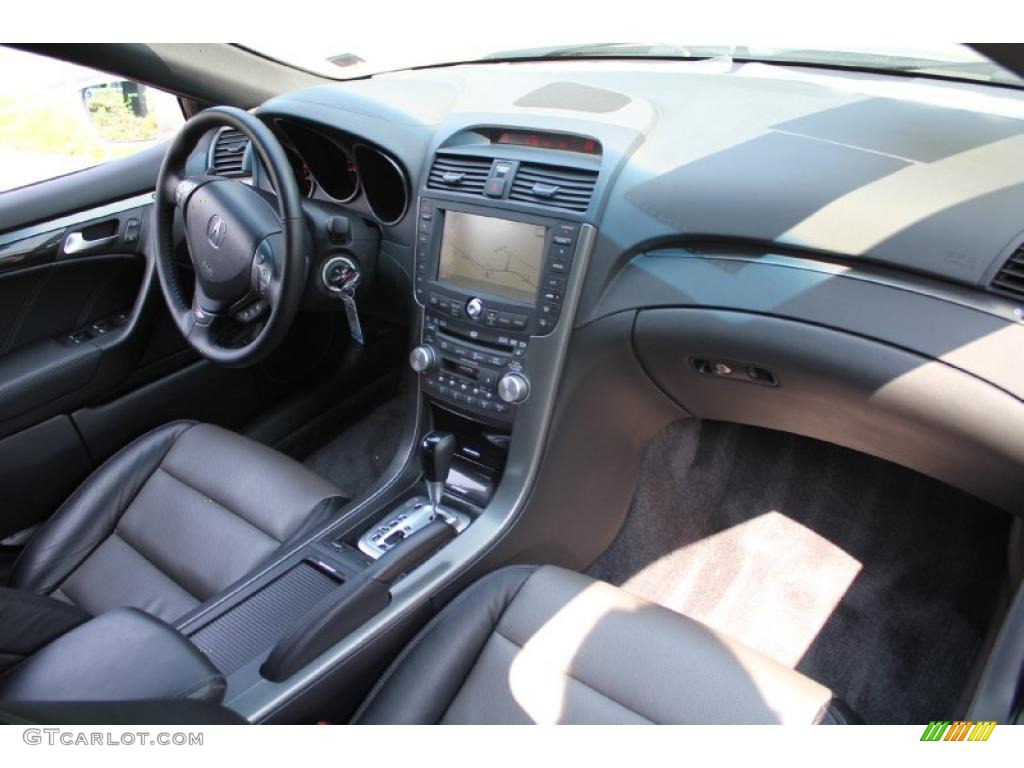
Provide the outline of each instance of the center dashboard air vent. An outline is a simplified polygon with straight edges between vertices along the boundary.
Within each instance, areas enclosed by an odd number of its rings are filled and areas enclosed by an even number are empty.
[[[533,203],[578,212],[585,212],[589,205],[596,184],[598,173],[594,170],[547,165],[524,162],[519,165],[508,196],[510,200]]]
[[[491,158],[472,157],[449,154],[438,154],[430,170],[426,186],[431,189],[455,191],[470,194],[482,195],[493,164]]]
[[[1020,300],[1024,300],[1024,243],[1022,243],[1011,255],[993,278],[989,285],[990,290]]]
[[[227,176],[238,176],[245,175],[244,164],[245,151],[249,143],[248,137],[239,130],[225,128],[218,132],[211,152],[210,163],[210,172],[216,175]]]

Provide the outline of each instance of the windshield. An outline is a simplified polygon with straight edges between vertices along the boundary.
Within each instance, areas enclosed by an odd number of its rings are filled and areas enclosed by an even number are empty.
[[[545,59],[643,58],[688,60],[710,58],[730,58],[734,60],[869,69],[905,74],[964,79],[1023,87],[1024,81],[965,45],[954,44],[923,47],[868,47],[846,46],[833,48],[760,46],[756,45],[703,45],[636,43],[604,43],[582,42],[526,48],[503,48],[481,41],[471,44],[455,45],[449,40],[434,42],[428,38],[419,46],[396,45],[389,39],[365,38],[350,49],[306,42],[302,46],[242,43],[243,47],[290,65],[336,79],[359,77],[408,68],[466,62],[488,62]]]

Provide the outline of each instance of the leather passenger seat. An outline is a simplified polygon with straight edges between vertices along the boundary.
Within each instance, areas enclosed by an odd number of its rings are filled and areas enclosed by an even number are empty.
[[[664,723],[671,724],[842,724],[856,722],[855,716],[824,686],[699,623],[602,582],[556,567],[513,566],[491,573],[454,599],[402,652],[357,713],[353,722],[372,724]]]

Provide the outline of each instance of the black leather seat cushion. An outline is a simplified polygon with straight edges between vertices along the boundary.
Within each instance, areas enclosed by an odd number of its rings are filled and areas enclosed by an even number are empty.
[[[827,688],[700,623],[585,576],[559,568],[515,566],[494,572],[459,595],[405,648],[358,711],[353,722],[386,724],[633,723],[725,724],[848,723],[855,719]]]
[[[55,639],[88,620],[90,616],[79,608],[52,598],[9,588],[0,588],[0,673],[21,661]]]
[[[134,441],[95,471],[29,541],[10,574],[8,587],[57,598],[93,615],[121,606],[133,606],[172,623],[273,556],[286,541],[319,523],[345,499],[334,486],[299,463],[247,438],[211,425],[183,421],[165,425]]]
[[[186,638],[166,623],[134,608],[119,608],[87,621],[51,642],[0,677],[0,702],[121,701],[139,699],[193,699],[219,703],[226,688],[225,679],[207,658]]]

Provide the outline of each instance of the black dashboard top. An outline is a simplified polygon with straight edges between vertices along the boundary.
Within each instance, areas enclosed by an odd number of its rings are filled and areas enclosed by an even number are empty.
[[[580,218],[598,226],[602,238],[590,268],[600,280],[609,277],[616,265],[603,262],[655,245],[686,240],[744,242],[856,262],[864,261],[982,288],[1024,236],[1024,94],[984,86],[868,74],[708,62],[572,62],[471,65],[397,73],[289,92],[262,105],[260,114],[338,129],[386,152],[406,171],[413,196],[424,192],[432,160],[439,149],[496,157],[533,152],[574,166],[582,158],[598,161],[600,172],[592,204]],[[502,131],[544,132],[576,136],[600,146],[602,155],[543,146],[534,140],[495,141]],[[385,237],[407,245],[415,239],[414,217],[407,215],[386,229]]]

